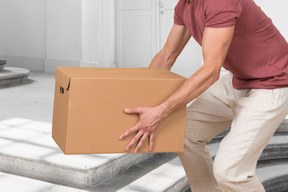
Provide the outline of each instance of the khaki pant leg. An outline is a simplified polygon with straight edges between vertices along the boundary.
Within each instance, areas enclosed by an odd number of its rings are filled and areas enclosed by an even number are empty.
[[[178,155],[183,165],[191,188],[193,192],[214,192],[223,191],[219,187],[213,175],[213,162],[206,146],[206,143],[210,141],[214,137],[231,126],[232,112],[226,99],[225,99],[232,86],[231,83],[231,75],[224,76],[193,102],[187,109],[187,116],[185,134],[185,148],[183,153],[179,153]]]
[[[277,128],[286,116],[288,112],[288,88],[281,88],[283,89],[267,90],[260,89],[242,90],[235,90],[237,96],[228,98],[233,114],[233,121],[230,132],[222,141],[214,162],[214,174],[216,179],[225,192],[265,192],[264,188],[255,175],[256,165],[259,158],[263,150],[268,143]]]

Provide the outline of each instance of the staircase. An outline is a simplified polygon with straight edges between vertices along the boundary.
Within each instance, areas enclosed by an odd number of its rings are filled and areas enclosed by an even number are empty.
[[[126,192],[130,191],[157,192],[176,192],[181,191],[186,192],[190,191],[186,177],[180,161],[175,153],[141,154],[114,154],[92,155],[64,155],[60,150],[51,137],[51,123],[40,122],[24,119],[8,119],[0,122],[0,191],[12,191],[17,186],[9,183],[16,180],[19,190],[15,191],[39,192],[72,192],[76,191],[111,192],[115,191]],[[284,120],[263,153],[257,167],[257,175],[265,187],[268,192],[288,192],[288,120]],[[220,140],[228,133],[226,132],[213,139],[209,144],[209,148],[212,156],[215,156]],[[37,189],[33,190],[35,186],[39,186]]]

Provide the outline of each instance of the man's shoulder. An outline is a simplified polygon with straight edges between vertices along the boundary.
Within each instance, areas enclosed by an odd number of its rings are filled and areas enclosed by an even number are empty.
[[[242,5],[242,1],[244,0],[203,0],[204,9],[205,8],[210,8],[215,9],[220,8],[224,8],[228,6],[229,7],[234,6],[238,6],[239,4]]]
[[[203,0],[203,8],[205,24],[206,27],[226,27],[230,26],[235,25],[242,13],[242,0]]]

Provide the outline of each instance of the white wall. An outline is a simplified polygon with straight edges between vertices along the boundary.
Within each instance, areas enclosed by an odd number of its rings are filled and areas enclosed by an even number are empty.
[[[37,71],[43,71],[45,54],[46,54],[46,49],[45,45],[46,41],[46,0],[1,0],[0,3],[0,56],[6,59],[9,59],[9,66],[21,66],[29,68],[32,68]]]
[[[74,66],[115,67],[115,5],[114,0],[24,0],[0,0],[0,57],[8,60],[8,66],[24,67],[34,71],[54,72],[56,66]]]
[[[287,42],[288,40],[288,10],[287,12],[288,5],[288,1],[286,0],[255,0],[256,4],[260,6],[262,10],[266,13],[267,16],[271,18],[273,22],[279,30],[281,33],[286,39]]]
[[[47,53],[45,63],[45,72],[54,72],[54,68],[57,66],[80,66],[82,45],[81,33],[82,23],[81,16],[82,18],[82,0],[47,0],[47,43],[46,45],[47,49]]]
[[[47,0],[47,53],[45,63],[45,72],[54,72],[56,66],[74,66],[97,67],[115,67],[115,35],[114,0]]]

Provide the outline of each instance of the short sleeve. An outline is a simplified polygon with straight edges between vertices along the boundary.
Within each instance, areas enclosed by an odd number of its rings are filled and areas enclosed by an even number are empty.
[[[179,1],[176,6],[174,10],[174,24],[179,25],[184,25],[184,23],[181,17],[180,18],[181,12],[181,6],[180,1]]]
[[[242,4],[241,0],[205,0],[204,9],[205,7],[204,13],[205,11],[205,27],[213,27],[218,28],[223,27],[227,27],[235,25],[237,21],[240,17],[242,12]]]

